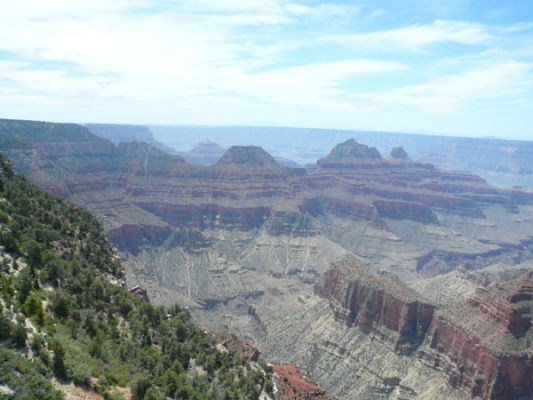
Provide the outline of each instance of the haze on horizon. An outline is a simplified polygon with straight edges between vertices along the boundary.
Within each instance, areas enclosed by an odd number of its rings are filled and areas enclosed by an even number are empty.
[[[513,1],[453,0],[438,5],[420,0],[398,2],[383,0],[374,2],[273,0],[117,0],[112,2],[104,0],[20,0],[3,4],[0,22],[0,117],[57,121],[157,124],[254,125],[389,131],[533,140],[531,113],[533,109],[533,7],[528,0]]]

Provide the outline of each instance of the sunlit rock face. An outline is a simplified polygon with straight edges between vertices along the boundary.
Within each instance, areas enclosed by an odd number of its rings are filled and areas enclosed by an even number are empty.
[[[417,293],[399,280],[389,277],[376,277],[369,273],[355,257],[348,257],[337,263],[323,275],[315,285],[315,294],[328,299],[335,319],[344,322],[348,326],[355,326],[365,333],[379,334],[377,328],[382,327],[394,332],[396,336],[392,344],[397,352],[401,354],[411,354],[423,341],[433,316],[434,306],[423,301]]]
[[[531,395],[532,349],[533,331],[530,321],[533,317],[533,272],[528,272],[503,283],[486,283],[467,296],[460,298],[464,288],[456,286],[452,289],[458,293],[455,300],[437,306],[390,274],[374,275],[356,258],[349,256],[337,262],[315,283],[314,296],[305,297],[287,313],[291,316],[269,324],[270,334],[263,339],[262,346],[278,360],[292,341],[299,341],[298,351],[290,355],[290,360],[315,371],[329,390],[346,398],[363,399],[433,398],[438,399],[478,398],[483,399],[513,399],[526,398]]]
[[[533,349],[531,345],[533,338],[531,323],[533,316],[533,274],[529,273],[505,283],[497,283],[487,288],[480,288],[464,303],[446,307],[437,313],[429,329],[427,341],[428,349],[423,351],[422,355],[430,365],[441,369],[447,373],[450,383],[463,389],[473,397],[496,399],[528,398],[533,392]]]

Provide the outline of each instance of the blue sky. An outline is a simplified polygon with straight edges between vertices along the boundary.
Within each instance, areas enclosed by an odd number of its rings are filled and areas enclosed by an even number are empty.
[[[374,1],[194,0],[16,0],[2,5],[0,22],[0,116],[8,118],[41,119],[55,121],[178,124],[228,124],[360,129],[533,139],[533,3],[525,0],[501,1]]]

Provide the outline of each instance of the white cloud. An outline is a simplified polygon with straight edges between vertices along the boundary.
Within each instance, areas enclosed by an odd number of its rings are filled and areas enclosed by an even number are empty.
[[[372,20],[380,17],[384,15],[386,15],[386,13],[384,10],[380,9],[377,9],[373,11],[366,17],[368,20]]]
[[[47,18],[66,17],[66,16],[83,18],[89,16],[94,13],[102,13],[119,12],[139,8],[149,7],[154,4],[154,0],[115,0],[111,1],[105,0],[94,0],[90,1],[84,0],[19,0],[3,2],[2,7],[2,16],[8,19],[30,19]]]
[[[414,50],[419,50],[426,46],[438,43],[449,42],[453,42],[468,45],[478,44],[490,40],[492,37],[484,26],[476,23],[469,23],[457,21],[449,21],[437,20],[431,24],[418,24],[395,29],[348,35],[325,36],[324,40],[329,41],[348,46],[368,48],[383,51],[391,51],[407,49]]]
[[[387,24],[393,22],[394,11],[388,8],[372,10],[331,0],[320,3],[295,0],[19,0],[5,2],[0,14],[0,68],[0,104],[4,111],[18,108],[46,116],[45,110],[88,120],[107,112],[113,118],[133,118],[137,121],[189,122],[181,119],[194,115],[198,123],[204,118],[215,124],[217,118],[227,123],[260,120],[299,125],[320,121],[325,127],[328,120],[349,126],[358,111],[357,121],[363,121],[362,112],[381,123],[383,110],[393,110],[398,115],[408,108],[416,118],[429,113],[450,114],[480,103],[521,101],[531,94],[531,61],[533,56],[530,24],[490,25],[466,21],[439,20],[371,32],[360,30],[369,25],[375,26],[386,13]],[[462,49],[454,54],[447,53],[449,48]],[[423,65],[416,60],[425,51]],[[433,46],[452,43],[465,46]],[[47,105],[32,109],[29,104]]]
[[[399,64],[372,60],[349,60],[330,62],[310,62],[305,65],[272,69],[278,55],[295,46],[289,41],[256,41],[245,39],[234,30],[236,26],[251,23],[285,22],[284,18],[312,14],[313,18],[330,13],[341,12],[342,7],[325,3],[314,6],[271,0],[233,0],[225,2],[210,0],[183,2],[166,13],[123,13],[128,7],[148,7],[154,4],[147,0],[138,0],[132,3],[121,1],[110,7],[106,1],[84,2],[78,11],[68,2],[56,0],[47,8],[33,2],[30,17],[12,19],[9,13],[17,16],[21,6],[14,6],[0,17],[0,48],[32,61],[23,69],[16,67],[3,69],[3,77],[17,83],[20,88],[56,96],[88,95],[150,101],[169,99],[221,98],[246,96],[259,101],[302,103],[324,101],[329,97],[339,94],[339,85],[344,79],[360,74],[388,73],[404,67]],[[59,62],[58,67],[44,69],[39,65],[43,61]],[[72,66],[79,70],[79,74],[68,73]],[[257,72],[265,66],[269,71]]]
[[[466,106],[476,102],[515,101],[527,93],[531,91],[533,82],[531,75],[533,68],[533,63],[528,63],[513,61],[481,66],[463,73],[441,77],[422,84],[405,86],[397,89],[375,93],[355,94],[354,98],[369,100],[377,103],[393,105],[405,105],[415,107],[430,113],[441,114],[450,114]]]
[[[365,77],[401,71],[407,67],[403,64],[364,59],[353,59],[331,62],[317,63],[276,69],[260,73],[250,73],[234,76],[225,82],[227,91],[233,90],[262,101],[280,105],[285,104],[322,106],[327,108],[338,107],[345,109],[353,108],[346,97],[347,93],[343,88],[345,81],[357,77]]]
[[[301,3],[286,3],[282,6],[286,12],[294,16],[298,16],[318,18],[325,18],[351,15],[352,16],[356,14],[360,11],[360,7],[353,5],[341,5],[329,3],[324,3],[311,6]]]

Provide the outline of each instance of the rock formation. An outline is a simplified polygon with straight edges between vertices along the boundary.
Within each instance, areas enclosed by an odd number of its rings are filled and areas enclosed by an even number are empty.
[[[473,398],[504,400],[526,398],[533,393],[533,329],[531,325],[533,317],[533,273],[528,273],[514,280],[488,287],[480,287],[466,301],[438,309],[422,300],[416,292],[390,277],[376,277],[369,274],[355,258],[349,257],[336,264],[322,276],[315,286],[315,293],[328,300],[335,319],[381,340],[390,340],[391,336],[383,332],[393,332],[394,350],[397,354],[409,354],[415,350],[417,359],[427,366],[445,374],[450,385],[457,387]]]
[[[300,128],[274,127],[175,126],[171,127],[161,126],[152,126],[151,130],[164,141],[179,143],[174,138],[183,138],[190,143],[195,143],[205,138],[209,138],[215,141],[234,144],[241,143],[260,145],[270,149],[274,148],[302,165],[313,163],[324,154],[324,149],[328,149],[340,142],[355,137],[357,142],[376,147],[383,154],[389,153],[392,148],[403,146],[411,158],[420,162],[433,164],[440,169],[447,170],[466,171],[481,176],[493,185],[509,188],[516,185],[533,190],[533,140],[509,140],[497,138],[470,138],[423,134],[411,134],[395,132],[360,131]]]
[[[260,352],[252,341],[237,337],[235,334],[227,334],[222,334],[217,337],[219,343],[217,347],[222,348],[226,350],[240,355],[246,359],[253,362],[257,362],[259,360]]]
[[[318,164],[328,165],[330,163],[346,161],[351,162],[359,162],[365,160],[378,160],[382,158],[378,150],[374,147],[370,147],[359,143],[353,139],[351,139],[339,144],[332,149],[329,155],[319,160]]]
[[[433,317],[434,306],[422,301],[418,294],[396,278],[386,277],[375,278],[353,257],[347,257],[336,264],[321,277],[315,286],[315,293],[329,300],[335,319],[343,321],[349,326],[357,326],[362,332],[378,334],[377,326],[383,327],[395,333],[396,337],[393,344],[396,351],[401,354],[408,354],[417,349],[424,338]]]
[[[143,142],[148,144],[170,154],[177,154],[177,152],[172,148],[162,143],[155,138],[152,131],[148,127],[140,125],[107,124],[97,124],[91,123],[85,125],[91,133],[101,138],[107,139],[116,144],[130,142]]]
[[[263,353],[282,362],[295,362],[313,372],[317,379],[342,398],[370,399],[409,398],[461,399],[476,393],[495,397],[504,382],[514,382],[529,373],[529,357],[521,345],[530,336],[523,308],[502,302],[493,312],[488,305],[496,292],[475,291],[485,281],[474,279],[475,270],[497,263],[513,265],[533,257],[533,195],[527,191],[498,189],[469,173],[441,171],[433,166],[396,156],[385,158],[375,149],[350,140],[335,147],[330,154],[307,168],[287,168],[258,146],[236,146],[228,149],[214,166],[192,165],[147,143],[133,142],[114,144],[77,125],[0,120],[0,150],[13,160],[14,167],[51,192],[91,209],[101,220],[110,238],[122,253],[129,286],[140,285],[148,290],[152,303],[166,304],[178,301],[189,306],[196,319],[205,326],[239,332],[258,341]],[[506,351],[488,348],[482,362],[465,351],[476,343],[486,344],[486,337],[475,339],[465,321],[457,319],[449,300],[454,298],[466,310],[479,310],[483,325],[496,327]],[[393,275],[415,288],[420,279],[435,279],[455,273],[452,280],[466,290],[459,295],[450,290],[439,299],[420,296]],[[341,264],[328,272],[331,263],[349,254],[357,254],[368,269]],[[443,286],[436,280],[419,285],[421,291]],[[468,261],[472,276],[455,271]],[[515,393],[523,393],[518,384],[508,383]],[[498,276],[508,281],[507,272]]]
[[[199,143],[187,152],[183,152],[177,153],[182,157],[188,162],[193,164],[206,165],[212,165],[219,161],[219,160],[223,155],[226,150],[216,143],[209,140],[206,140]]]
[[[316,383],[312,382],[310,378],[302,373],[296,366],[288,364],[276,365],[273,369],[275,374],[276,384],[278,391],[278,400],[305,400],[309,399],[324,400],[335,400],[335,398],[329,394]]]
[[[396,159],[403,160],[409,159],[409,157],[407,153],[403,147],[401,146],[400,146],[392,149],[390,155],[391,157]]]
[[[431,366],[445,370],[451,384],[460,387],[473,397],[478,396],[485,399],[515,399],[526,398],[533,393],[533,330],[531,324],[533,317],[533,274],[527,274],[519,278],[502,284],[495,284],[488,288],[480,288],[463,304],[456,304],[441,310],[435,317],[429,330],[427,342],[430,349],[421,351],[421,355]]]

